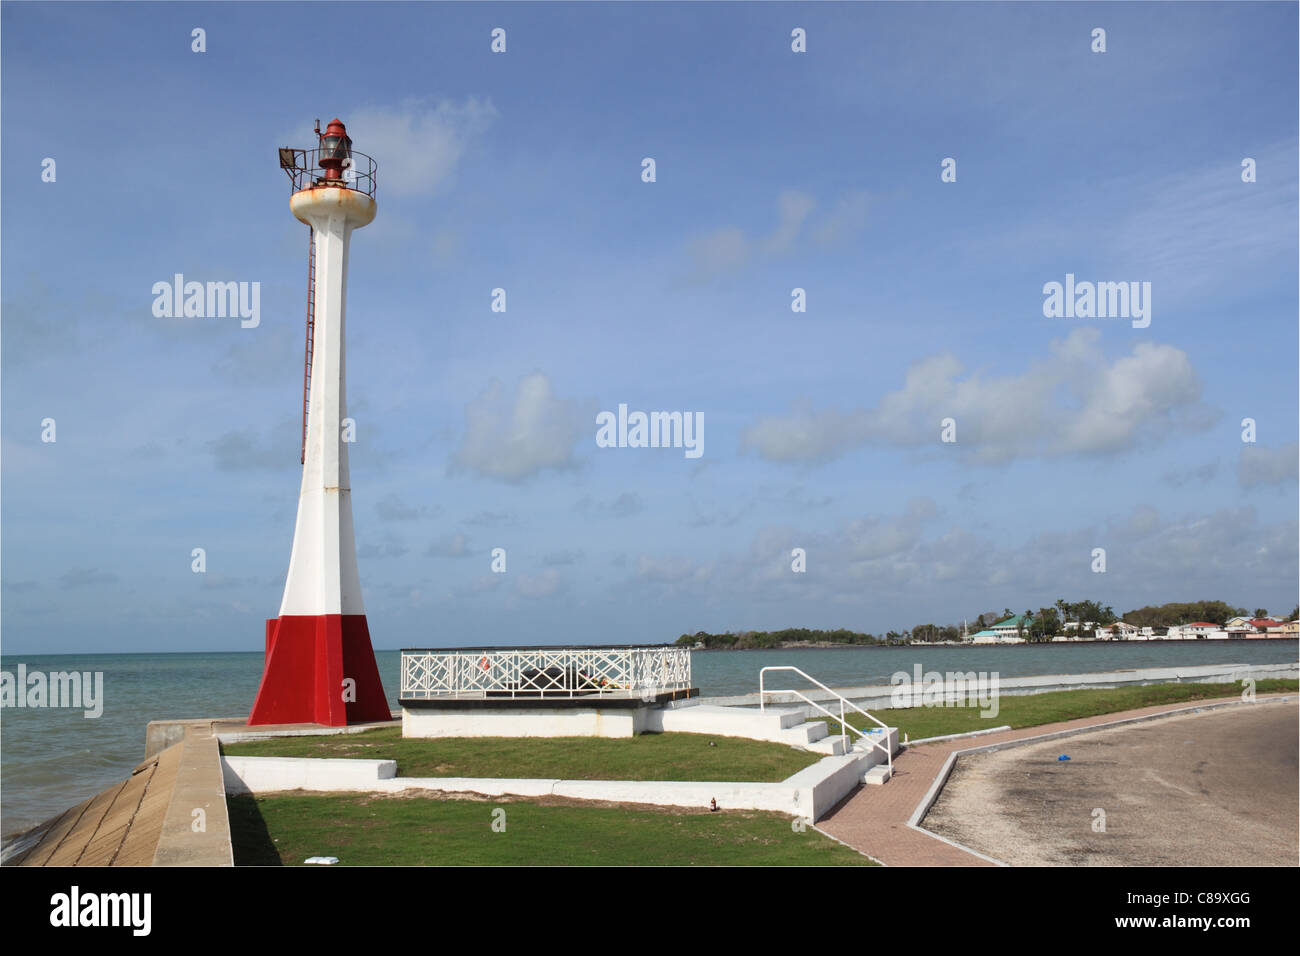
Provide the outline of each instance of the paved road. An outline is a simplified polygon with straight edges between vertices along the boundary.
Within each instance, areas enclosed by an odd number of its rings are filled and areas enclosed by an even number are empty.
[[[1246,865],[1296,866],[1300,858],[1297,752],[1300,747],[1297,704],[1292,703],[1204,712],[1002,751],[960,758],[949,781],[923,825],[928,829],[1012,865]],[[1069,754],[1070,762],[1057,761],[1059,754]]]
[[[895,758],[895,777],[883,786],[863,786],[849,796],[818,823],[818,827],[887,865],[991,865],[986,861],[921,830],[909,828],[906,823],[929,790],[951,752],[989,744],[1008,742],[1060,731],[1079,731],[1129,718],[1158,715],[1190,707],[1211,705],[1222,701],[1203,701],[1159,706],[964,739],[912,746]],[[1290,791],[1293,809],[1296,790],[1295,738],[1293,730],[1290,748]],[[1265,703],[1262,697],[1259,710],[1276,707],[1289,715],[1294,729],[1296,704]],[[1078,737],[1068,737],[1045,745],[1046,750],[1056,748],[1056,754],[1068,752]],[[1255,710],[1257,705],[1237,705],[1226,710]],[[1135,724],[1116,733],[1128,733],[1144,724]],[[1272,760],[1278,755],[1270,748],[1264,755]],[[1089,825],[1095,804],[1087,807]],[[932,825],[934,817],[926,819],[925,825]],[[1237,698],[1227,698],[1223,701],[1236,702]]]

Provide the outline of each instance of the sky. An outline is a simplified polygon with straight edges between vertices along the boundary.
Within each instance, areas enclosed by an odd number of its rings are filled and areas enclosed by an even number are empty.
[[[5,653],[259,651],[283,591],[297,508],[307,231],[291,214],[277,146],[313,147],[314,120],[343,119],[357,149],[378,162],[376,221],[351,237],[347,332],[352,500],[365,607],[375,647],[664,642],[692,632],[842,627],[875,633],[1089,598],[1117,609],[1210,598],[1285,615],[1297,603],[1297,12],[1295,4],[612,4],[6,4],[1,8],[0,635]],[[259,283],[260,319],[156,317],[153,285],[180,272],[186,280]],[[596,416],[620,407],[703,417],[703,450],[598,446]],[[1066,277],[1149,289],[1147,319],[1045,315],[1045,287]]]

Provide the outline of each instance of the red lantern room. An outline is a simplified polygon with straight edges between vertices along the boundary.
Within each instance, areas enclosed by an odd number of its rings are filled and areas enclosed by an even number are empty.
[[[324,133],[320,135],[319,145],[320,149],[319,166],[325,170],[325,180],[338,180],[342,178],[341,170],[350,163],[352,142],[347,134],[345,126],[341,120],[335,118],[328,125]]]

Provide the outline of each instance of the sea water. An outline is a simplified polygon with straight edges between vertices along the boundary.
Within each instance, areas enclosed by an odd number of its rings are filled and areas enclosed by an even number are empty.
[[[13,673],[24,663],[28,672],[78,671],[103,674],[102,714],[88,719],[80,709],[6,707],[0,711],[0,830],[7,836],[54,816],[125,778],[144,757],[145,730],[148,721],[200,717],[245,717],[251,708],[262,670],[261,652],[88,655],[8,655],[0,663],[0,668]],[[892,674],[922,665],[924,670],[997,671],[1002,677],[1088,673],[1147,667],[1295,662],[1297,654],[1296,640],[1249,641],[1117,642],[1043,645],[856,647],[821,649],[697,651],[692,654],[693,680],[703,697],[756,693],[760,668],[770,665],[795,665],[832,688],[889,683]],[[396,708],[401,652],[383,649],[375,653],[390,705]],[[781,674],[779,683],[789,687],[790,675]]]

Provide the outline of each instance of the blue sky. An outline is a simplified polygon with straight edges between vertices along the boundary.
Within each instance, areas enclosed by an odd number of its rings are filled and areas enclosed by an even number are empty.
[[[5,4],[3,10],[2,612],[5,652],[261,650],[264,619],[278,613],[297,505],[306,229],[291,216],[276,146],[311,146],[313,119],[343,118],[358,150],[378,161],[378,219],[353,237],[349,282],[348,373],[353,504],[366,609],[376,647],[667,640],[698,630],[843,627],[876,632],[1088,597],[1125,608],[1209,598],[1285,613],[1297,602],[1297,8],[1287,4],[395,4]],[[260,282],[262,320],[155,318],[151,287],[178,272],[190,280]],[[705,451],[596,447],[595,413],[619,407],[702,413]],[[1078,280],[1151,282],[1152,320],[1044,318],[1044,283]],[[507,52],[489,51],[492,28],[507,30]],[[790,51],[792,28],[807,30],[807,53]],[[507,573],[490,572],[495,547],[507,549]],[[957,182],[940,182],[943,158],[957,160]],[[207,573],[191,573],[194,547],[206,549]],[[945,417],[956,419],[957,442],[939,441]],[[1090,51],[1093,28],[1106,29],[1106,53]],[[807,550],[807,572],[790,570],[794,547]],[[206,53],[191,52],[192,28],[206,30]],[[793,288],[806,289],[807,312],[791,312]],[[655,158],[657,182],[641,181],[642,158]],[[1242,183],[1242,158],[1256,160],[1257,182]],[[507,289],[507,312],[489,310],[496,287]],[[57,442],[41,442],[42,419],[56,420]],[[1256,420],[1257,443],[1241,442],[1245,417]],[[1091,571],[1095,547],[1106,548],[1106,573]]]

